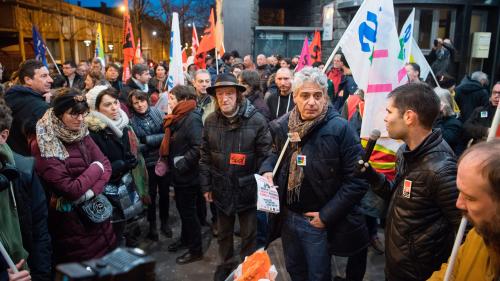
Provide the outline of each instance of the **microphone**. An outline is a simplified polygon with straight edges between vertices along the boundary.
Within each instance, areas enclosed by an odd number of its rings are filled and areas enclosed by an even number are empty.
[[[381,133],[378,129],[374,129],[370,134],[365,150],[365,155],[364,153],[363,160],[364,162],[368,162],[370,158],[374,148],[377,141],[381,135]]]

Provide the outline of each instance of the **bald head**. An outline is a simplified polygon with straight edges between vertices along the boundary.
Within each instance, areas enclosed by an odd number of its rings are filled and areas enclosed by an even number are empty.
[[[487,179],[489,185],[492,189],[494,196],[500,201],[500,139],[496,139],[490,142],[483,142],[472,146],[463,153],[459,160],[459,172],[479,173],[486,181]]]

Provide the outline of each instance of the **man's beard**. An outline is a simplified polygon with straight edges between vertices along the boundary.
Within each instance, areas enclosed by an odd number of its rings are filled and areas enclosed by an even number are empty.
[[[463,213],[467,217],[468,221],[472,222],[478,233],[483,239],[485,244],[488,249],[493,264],[493,268],[496,268],[496,275],[498,276],[500,273],[500,207],[497,207],[497,211],[494,216],[492,220],[488,222],[476,223],[468,216],[466,212]]]

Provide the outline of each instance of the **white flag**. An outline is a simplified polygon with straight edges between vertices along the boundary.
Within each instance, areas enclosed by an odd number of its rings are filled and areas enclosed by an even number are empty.
[[[405,64],[406,63],[410,62],[410,57],[412,46],[412,41],[414,25],[414,15],[415,9],[413,8],[405,23],[404,24],[401,29],[399,37],[399,42],[401,49],[399,56],[400,59],[404,60]]]
[[[170,46],[170,60],[168,78],[167,82],[168,90],[169,92],[175,85],[184,85],[184,78],[182,64],[182,54],[180,38],[179,24],[178,13],[174,12],[172,19],[172,26]]]
[[[420,66],[420,76],[424,81],[426,80],[428,75],[432,72],[432,70],[430,66],[418,45],[414,38],[413,40],[412,38],[411,56],[410,54],[409,62],[416,63]]]
[[[361,138],[367,138],[373,129],[381,130],[383,138],[388,136],[383,119],[386,114],[387,98],[388,93],[398,86],[407,82],[407,77],[404,62],[399,56],[401,49],[397,29],[395,23],[393,0],[365,0],[358,10],[339,43],[352,71],[353,77],[359,88],[365,91],[365,111],[363,117],[361,133]]]
[[[370,60],[373,43],[375,42],[377,33],[377,15],[369,11],[373,10],[377,12],[380,0],[366,0],[361,5],[354,17],[345,31],[339,42],[339,44],[346,59],[349,64],[354,80],[360,89],[366,89],[371,62]],[[360,31],[365,35],[360,41]]]

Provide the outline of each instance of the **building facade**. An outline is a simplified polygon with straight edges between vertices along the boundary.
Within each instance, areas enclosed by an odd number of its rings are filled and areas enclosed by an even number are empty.
[[[243,0],[241,1],[224,1],[225,38],[238,38],[225,42],[226,50],[236,49],[245,54],[280,54],[286,57],[299,55],[305,35],[312,39],[314,30],[320,30],[328,39],[322,41],[323,51],[323,60],[326,60],[341,37],[363,0],[305,0],[292,2],[284,0]],[[499,52],[500,18],[500,0],[394,0],[396,23],[399,30],[414,7],[415,9],[414,37],[425,55],[429,53],[436,38],[449,38],[454,44],[456,50],[450,73],[459,80],[466,74],[477,70],[481,70],[489,75],[492,81],[500,81],[500,56]],[[474,52],[473,37],[475,32],[486,32],[491,36],[486,57],[482,58],[474,58]],[[330,17],[325,13],[332,13],[330,18],[333,25],[323,22]]]
[[[114,14],[106,14],[67,3],[60,0],[7,0],[0,2],[0,51],[1,55],[0,60],[6,69],[11,70],[16,69],[20,62],[28,58],[34,58],[32,34],[32,26],[36,25],[55,61],[59,63],[72,58],[76,62],[94,57],[96,32],[98,23],[101,24],[104,49],[107,60],[118,61],[122,59],[122,50],[121,46],[123,21],[119,12]],[[165,59],[165,48],[163,43],[167,40],[162,40],[153,34],[154,27],[144,23],[143,28],[142,48],[145,59],[160,60]],[[47,61],[52,62],[48,56]]]

